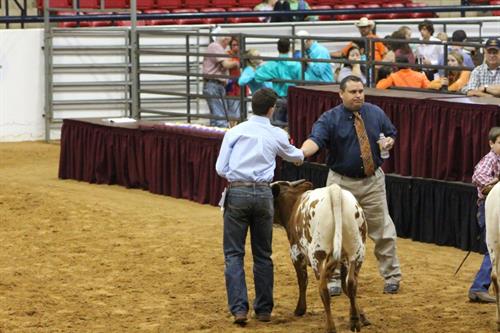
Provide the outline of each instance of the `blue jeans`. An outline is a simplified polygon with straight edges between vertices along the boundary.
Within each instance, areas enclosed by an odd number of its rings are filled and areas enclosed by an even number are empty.
[[[487,292],[490,286],[491,282],[491,276],[492,266],[489,254],[486,250],[482,263],[470,289],[471,291],[482,292]],[[478,223],[480,227],[481,231],[481,242],[484,243],[485,241],[485,211],[484,200],[479,203],[478,210]]]
[[[225,264],[225,278],[229,309],[232,314],[247,313],[249,309],[244,267],[245,243],[248,228],[250,228],[252,253],[253,257],[253,271],[256,297],[253,306],[256,314],[271,313],[273,306],[273,263],[271,258],[272,250],[272,226],[274,211],[271,188],[262,186],[248,187],[230,187],[225,202],[223,244]]]
[[[226,113],[228,110],[227,101],[222,98],[226,95],[226,92],[224,84],[213,81],[208,81],[204,83],[203,91],[203,95],[212,96],[210,99],[208,96],[206,100],[211,114],[218,117],[226,118]],[[218,127],[228,127],[228,123],[227,120],[221,119],[210,119],[210,125]]]

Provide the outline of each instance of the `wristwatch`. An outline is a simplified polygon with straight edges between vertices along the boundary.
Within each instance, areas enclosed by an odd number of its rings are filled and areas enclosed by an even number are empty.
[[[484,85],[483,88],[483,92],[486,93],[487,93],[488,85]]]

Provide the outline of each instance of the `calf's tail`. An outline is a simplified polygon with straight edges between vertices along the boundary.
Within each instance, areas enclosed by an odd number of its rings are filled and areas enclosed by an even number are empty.
[[[333,259],[337,266],[339,264],[341,259],[342,243],[342,223],[343,225],[342,216],[342,194],[340,186],[336,184],[329,185],[329,195],[331,203],[331,208],[333,213],[334,221],[334,225],[333,250]]]

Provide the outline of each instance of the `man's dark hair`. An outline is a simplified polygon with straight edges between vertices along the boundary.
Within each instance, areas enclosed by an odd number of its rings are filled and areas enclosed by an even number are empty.
[[[290,40],[287,38],[281,38],[278,40],[277,47],[280,54],[284,54],[289,53],[290,49]]]
[[[489,132],[489,134],[488,136],[490,141],[495,142],[500,135],[500,127],[492,127]]]
[[[426,28],[426,30],[430,32],[431,35],[435,34],[434,33],[434,29],[433,24],[432,22],[428,20],[424,20],[424,21],[418,24],[418,30],[420,31],[423,29],[421,28]]]
[[[463,30],[457,30],[453,32],[451,39],[454,42],[463,42],[466,40],[467,36],[465,31]]]
[[[346,77],[340,82],[340,90],[345,91],[346,86],[348,81],[357,82],[362,82],[361,78],[357,77],[359,76],[350,75]]]
[[[276,92],[270,88],[262,88],[253,94],[251,104],[252,102],[252,110],[255,115],[263,116],[267,115],[269,109],[275,105],[278,98],[278,96]]]

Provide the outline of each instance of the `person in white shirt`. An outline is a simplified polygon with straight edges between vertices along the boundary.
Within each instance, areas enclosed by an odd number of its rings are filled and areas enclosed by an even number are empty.
[[[426,65],[439,65],[440,60],[443,56],[443,46],[438,44],[419,44],[416,51],[417,62]],[[418,28],[420,32],[422,41],[429,41],[442,42],[437,38],[433,36],[434,32],[434,28],[432,22],[426,20],[418,24]],[[423,71],[427,76],[429,80],[434,80],[434,74],[438,71],[433,69],[425,69],[424,67]]]
[[[232,128],[225,134],[216,163],[216,170],[218,175],[228,180],[228,186],[224,202],[220,205],[224,208],[223,243],[226,286],[229,310],[234,317],[234,324],[242,325],[246,324],[249,307],[244,269],[245,239],[250,228],[252,253],[254,261],[253,267],[255,291],[255,300],[252,305],[258,321],[270,322],[273,305],[273,274],[272,247],[272,228],[274,212],[273,196],[270,183],[273,179],[277,156],[300,165],[305,157],[302,151],[290,144],[287,133],[280,128],[272,126],[270,122],[278,96],[271,88],[264,88],[257,91],[252,98],[253,116],[248,120]]]

